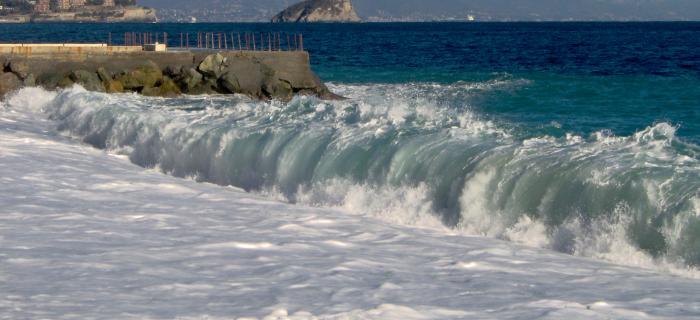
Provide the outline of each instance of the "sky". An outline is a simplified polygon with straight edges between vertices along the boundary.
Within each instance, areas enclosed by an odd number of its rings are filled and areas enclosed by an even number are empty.
[[[658,20],[700,20],[700,0],[437,0],[433,1],[417,0],[354,0],[355,7],[361,17],[368,20],[377,19],[406,19],[419,20],[464,19],[469,15],[473,15],[480,20]],[[196,15],[207,20],[207,12],[218,19],[265,20],[287,6],[293,4],[295,0],[202,0],[194,2],[189,0],[141,0],[140,4],[161,9],[176,9],[184,13]]]

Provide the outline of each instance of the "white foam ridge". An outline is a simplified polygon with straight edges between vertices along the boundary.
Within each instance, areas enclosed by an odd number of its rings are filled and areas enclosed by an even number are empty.
[[[678,139],[673,124],[657,123],[631,136],[614,136],[604,130],[590,137],[571,135],[560,138],[546,136],[518,139],[507,125],[494,123],[470,108],[467,97],[498,88],[527,85],[527,80],[507,79],[480,83],[331,85],[332,90],[350,99],[342,101],[322,101],[312,97],[298,97],[289,103],[254,101],[242,96],[189,96],[175,99],[151,98],[128,94],[116,95],[88,92],[80,88],[49,92],[34,88],[23,89],[6,101],[7,109],[44,115],[56,123],[57,130],[87,143],[128,157],[132,162],[180,177],[233,186],[306,205],[340,208],[401,224],[499,238],[573,254],[647,268],[655,268],[690,277],[699,277],[694,267],[700,265],[700,164],[697,155],[698,147]]]

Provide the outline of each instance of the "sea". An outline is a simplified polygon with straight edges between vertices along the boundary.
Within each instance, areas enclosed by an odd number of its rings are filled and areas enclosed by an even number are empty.
[[[303,35],[305,48],[309,53],[313,69],[332,91],[348,99],[335,102],[300,95],[291,101],[256,101],[240,96],[187,96],[176,98],[150,98],[129,94],[110,95],[69,89],[53,95],[42,111],[63,135],[129,158],[130,162],[180,177],[240,188],[262,196],[306,206],[338,208],[365,213],[396,224],[424,227],[435,219],[452,232],[496,238],[560,252],[618,263],[695,270],[700,264],[700,22],[607,23],[572,22],[568,23],[384,23],[338,24],[0,24],[0,42],[93,42],[120,41],[124,32],[168,32],[171,46],[178,46],[181,33],[214,32],[275,32]]]

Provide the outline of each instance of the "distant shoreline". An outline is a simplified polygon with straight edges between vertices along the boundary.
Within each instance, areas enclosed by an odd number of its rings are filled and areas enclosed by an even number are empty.
[[[29,14],[20,14],[0,16],[0,24],[48,23],[67,22],[85,23],[86,22],[117,23],[121,22],[128,23],[138,22],[147,23],[157,22],[156,9],[137,6],[125,6],[121,7],[104,8],[102,7],[87,7],[83,9],[77,10],[44,13],[40,14],[33,13]]]

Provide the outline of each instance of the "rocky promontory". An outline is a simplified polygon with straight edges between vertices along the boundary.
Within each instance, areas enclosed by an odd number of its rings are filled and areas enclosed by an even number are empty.
[[[50,90],[69,87],[78,84],[89,90],[110,93],[135,92],[150,96],[176,96],[182,94],[243,94],[256,99],[276,99],[286,101],[298,94],[312,95],[327,99],[338,98],[327,89],[310,69],[308,52],[239,52],[225,51],[221,52],[137,52],[111,55],[63,56],[54,54],[45,56],[0,55],[0,62],[3,68],[0,73],[0,97],[23,86],[39,86]]]
[[[354,9],[351,0],[306,0],[291,6],[278,14],[272,18],[272,22],[360,22],[361,20]]]

